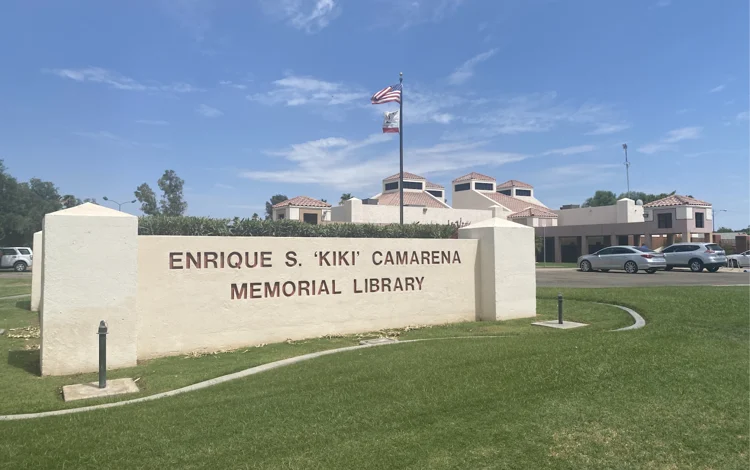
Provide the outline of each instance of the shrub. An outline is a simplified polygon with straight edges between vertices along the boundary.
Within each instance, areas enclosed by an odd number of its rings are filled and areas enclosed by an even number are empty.
[[[139,235],[203,236],[233,236],[250,237],[254,236],[273,237],[328,237],[351,238],[428,238],[437,239],[456,238],[458,229],[462,224],[448,224],[444,225],[432,224],[379,225],[367,224],[335,223],[316,225],[308,224],[297,221],[283,220],[221,219],[185,216],[181,217],[147,216],[139,219]]]

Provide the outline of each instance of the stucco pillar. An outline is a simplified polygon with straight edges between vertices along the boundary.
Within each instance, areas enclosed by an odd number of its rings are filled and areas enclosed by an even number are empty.
[[[580,237],[581,243],[580,248],[581,246],[581,256],[589,254],[589,252],[587,239],[588,238],[584,235]]]
[[[32,270],[32,279],[31,292],[30,309],[35,312],[40,310],[42,291],[43,256],[43,232],[40,231],[33,234],[33,244],[32,249],[33,253]]]
[[[476,309],[479,320],[490,321],[535,317],[536,311],[535,232],[533,228],[512,222],[502,218],[493,218],[459,229],[459,239],[478,239],[477,264],[477,286]]]
[[[109,329],[107,344],[107,368],[135,367],[137,356],[137,314],[136,305],[137,283],[137,239],[138,219],[131,215],[94,204],[89,203],[46,215],[44,221],[42,298],[44,303],[41,315],[41,375],[64,375],[98,370],[98,343],[97,328],[101,320],[107,321]]]
[[[682,242],[692,242],[691,237],[689,232],[686,232],[682,233]]]
[[[555,235],[554,240],[554,262],[557,263],[561,263],[562,261],[561,244],[561,238]]]
[[[355,223],[359,223],[363,221],[363,210],[362,208],[363,204],[361,199],[356,198],[352,198],[344,202],[343,205],[345,208],[345,214],[346,222]]]

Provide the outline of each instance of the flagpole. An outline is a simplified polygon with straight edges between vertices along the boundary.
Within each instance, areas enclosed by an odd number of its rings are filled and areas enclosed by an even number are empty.
[[[399,129],[400,151],[400,162],[399,185],[400,207],[400,224],[404,225],[404,204],[403,179],[404,175],[403,162],[403,106],[404,94],[403,87],[401,87],[399,117]],[[399,83],[402,84],[403,80],[403,73],[400,72]]]

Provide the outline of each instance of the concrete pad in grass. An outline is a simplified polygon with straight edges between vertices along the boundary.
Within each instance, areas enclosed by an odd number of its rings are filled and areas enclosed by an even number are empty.
[[[132,378],[123,378],[121,379],[108,380],[105,388],[101,389],[98,386],[98,382],[94,382],[82,384],[63,386],[63,396],[65,402],[84,399],[105,397],[130,393],[135,393],[139,391],[138,387]]]
[[[589,325],[587,324],[577,322],[565,321],[561,324],[556,320],[551,321],[535,322],[531,324],[533,325],[542,326],[560,329],[571,329],[581,327]]]

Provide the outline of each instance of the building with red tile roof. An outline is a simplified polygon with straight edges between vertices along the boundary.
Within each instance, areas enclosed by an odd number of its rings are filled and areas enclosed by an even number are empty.
[[[296,220],[308,223],[315,224],[331,220],[331,204],[326,202],[305,196],[298,196],[273,205],[272,212],[272,216],[273,220]]]

